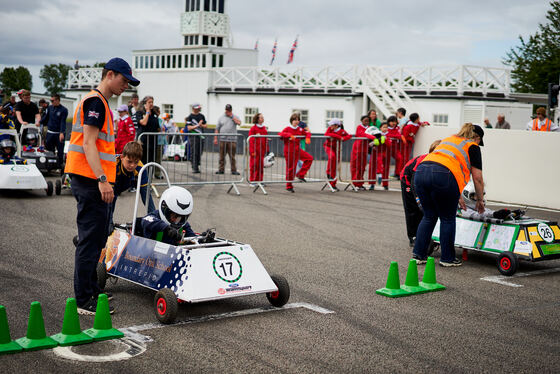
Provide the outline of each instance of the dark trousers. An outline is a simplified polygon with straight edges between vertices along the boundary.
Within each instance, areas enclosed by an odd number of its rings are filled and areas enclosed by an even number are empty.
[[[422,164],[418,167],[414,177],[415,190],[420,200],[424,211],[424,215],[418,228],[413,253],[420,258],[425,258],[430,242],[433,231],[439,217],[440,220],[440,231],[441,261],[446,262],[452,262],[455,258],[455,251],[454,247],[456,223],[456,214],[460,194],[458,185],[451,171],[442,165],[433,163]]]
[[[237,142],[223,141],[219,141],[219,171],[224,172],[225,168],[225,158],[226,152],[229,156],[231,165],[231,172],[237,172],[236,165],[236,158],[235,160],[236,152]]]
[[[56,150],[57,156],[57,161],[59,165],[62,165],[64,152],[64,142],[61,142],[59,138],[60,138],[60,134],[56,134],[50,133],[47,132],[45,143],[45,146],[46,150],[53,152]]]
[[[401,181],[401,189],[403,205],[405,214],[405,218],[407,230],[407,235],[409,239],[413,239],[416,236],[419,225],[423,217],[423,214],[417,203],[413,192],[411,186],[407,186],[404,182]]]
[[[79,239],[75,255],[74,290],[78,306],[83,306],[92,297],[98,294],[102,291],[97,284],[97,280],[96,267],[102,250],[106,243],[108,235],[108,227],[110,212],[110,205],[102,201],[97,181],[87,178],[81,176],[73,175],[71,183],[72,185],[72,192],[77,201],[77,219],[78,235]]]
[[[190,136],[189,138],[191,149],[192,156],[191,163],[193,171],[198,171],[200,166],[202,156],[204,147],[204,139],[200,136]]]

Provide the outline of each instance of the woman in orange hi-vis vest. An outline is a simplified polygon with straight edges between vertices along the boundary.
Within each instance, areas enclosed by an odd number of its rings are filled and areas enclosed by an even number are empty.
[[[483,193],[482,160],[480,146],[484,145],[483,140],[484,132],[481,126],[465,123],[457,134],[443,139],[433,152],[427,155],[418,166],[414,179],[415,190],[419,198],[424,211],[424,215],[417,230],[413,253],[413,257],[418,264],[425,264],[427,259],[427,252],[433,231],[439,217],[440,220],[441,266],[458,266],[462,264],[460,260],[455,258],[454,244],[455,240],[456,214],[458,204],[465,209],[465,204],[461,197],[461,192],[472,176],[477,196],[477,209],[481,214],[484,210]]]
[[[97,295],[103,291],[97,285],[96,265],[107,240],[110,214],[110,205],[113,201],[114,196],[112,184],[116,180],[115,134],[113,124],[113,117],[107,101],[113,95],[121,95],[131,85],[136,86],[141,82],[132,76],[132,71],[127,62],[119,58],[112,58],[104,67],[101,81],[96,89],[87,94],[77,106],[74,116],[65,172],[70,175],[72,182],[72,192],[77,202],[77,219],[78,235],[75,259],[74,288],[79,314],[95,315],[97,303]]]

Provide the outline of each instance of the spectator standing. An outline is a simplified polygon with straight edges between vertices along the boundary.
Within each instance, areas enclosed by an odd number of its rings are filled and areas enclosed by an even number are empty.
[[[355,139],[352,148],[350,164],[352,183],[355,188],[359,190],[365,190],[364,183],[364,174],[367,163],[368,147],[368,140],[364,139]],[[358,138],[367,138],[374,141],[375,137],[366,133],[366,130],[369,126],[370,118],[366,115],[361,117],[361,123],[357,125],[355,137]]]
[[[128,106],[125,104],[121,104],[117,109],[119,116],[117,124],[118,131],[117,136],[115,143],[116,154],[122,154],[125,145],[130,141],[134,141],[136,134],[135,128],[131,118],[129,114]],[[137,160],[141,160],[141,155],[139,155]]]
[[[235,156],[236,156],[237,140],[237,128],[241,123],[240,119],[232,114],[232,106],[228,103],[225,107],[225,113],[219,119],[216,127],[215,134],[231,134],[231,135],[219,137],[219,169],[215,174],[224,174],[225,166],[225,158],[226,152],[229,156],[231,165],[231,175],[237,175],[241,174],[237,170]],[[214,137],[214,144],[218,144],[218,137]]]
[[[192,104],[192,112],[185,120],[185,126],[188,132],[195,135],[189,137],[188,140],[190,142],[191,150],[191,164],[193,173],[200,173],[200,167],[201,159],[204,149],[204,136],[202,135],[207,127],[207,123],[205,117],[201,112],[201,105],[197,102]],[[220,142],[220,162],[222,166],[219,170],[224,170],[224,166],[222,163],[222,146]],[[235,168],[235,149],[233,152],[232,171],[232,175]],[[235,125],[232,131],[237,132]],[[235,139],[235,144],[236,146],[237,139]]]
[[[18,132],[19,132],[22,125],[33,124],[39,126],[41,118],[39,113],[39,109],[35,103],[31,102],[31,95],[30,91],[26,90],[22,90],[21,93],[22,100],[16,104],[15,109],[17,121],[15,125]]]
[[[397,109],[396,116],[398,120],[398,125],[402,130],[408,121],[407,117],[406,116],[406,109],[405,109],[401,107]]]
[[[74,69],[77,70],[80,68],[79,64],[79,60],[76,60],[74,65]]]
[[[342,142],[349,140],[352,136],[345,131],[339,118],[334,118],[328,122],[328,127],[325,134],[328,138],[324,142],[323,146],[328,157],[326,173],[329,183],[334,190],[338,191],[336,178],[338,161],[339,163],[341,158],[340,148]]]
[[[485,118],[484,121],[484,127],[487,128],[493,128],[488,118]]]
[[[412,113],[409,118],[409,120],[406,124],[402,129],[402,134],[401,139],[403,143],[401,147],[402,151],[401,157],[402,159],[402,165],[406,164],[409,160],[411,155],[416,135],[419,130],[420,126],[424,126],[429,124],[427,122],[421,123],[419,115],[416,113]],[[395,174],[399,177],[401,173],[401,169],[395,169]]]
[[[260,138],[251,138],[249,141],[250,165],[250,173],[249,182],[259,182],[263,180],[264,166],[264,157],[269,153],[268,140],[266,137]],[[264,123],[264,117],[261,113],[257,113],[253,118],[253,125],[249,131],[249,136],[256,135],[264,136],[268,135],[268,131]]]
[[[166,144],[166,135],[157,135],[157,141],[155,158],[155,162],[161,165],[164,148]],[[158,116],[157,117],[159,128],[159,132],[165,133],[165,128],[163,119],[160,116],[161,112],[159,106],[154,106],[153,109],[154,115]],[[154,173],[156,178],[163,179],[163,176],[160,169],[158,167]]]
[[[559,127],[550,120],[546,115],[546,109],[543,107],[539,107],[536,111],[537,117],[533,120],[528,123],[526,129],[529,131],[542,131],[553,132],[558,131]]]
[[[498,129],[510,129],[511,127],[509,123],[505,119],[505,115],[501,113],[497,115],[497,121],[495,125],[495,128]]]
[[[138,94],[134,93],[131,98],[130,102],[128,106],[128,112],[130,117],[134,124],[135,130],[135,132],[138,136],[138,123],[139,119],[137,118],[136,113],[138,107],[138,103],[139,99]]]
[[[380,120],[377,116],[377,112],[374,110],[370,110],[367,115],[370,120],[369,122],[369,126],[375,126],[379,129],[381,125],[381,121]]]
[[[310,168],[314,158],[308,153],[300,148],[300,139],[297,138],[305,137],[306,144],[310,144],[311,133],[302,129],[298,124],[301,122],[299,113],[293,113],[290,118],[290,125],[285,128],[278,134],[282,139],[284,143],[284,150],[283,148],[286,166],[286,190],[289,192],[294,193],[292,181],[297,177],[301,182],[306,182],[305,175]],[[300,159],[304,162],[299,172],[296,172],[297,163]]]
[[[383,122],[379,130],[380,137],[372,142],[370,142],[371,149],[368,173],[368,179],[370,186],[370,190],[375,190],[376,176],[378,185],[383,186],[385,190],[388,190],[389,183],[388,176],[389,174],[390,158],[388,154],[390,151],[392,142],[388,135],[388,124]]]
[[[396,116],[390,116],[387,120],[388,127],[388,131],[387,136],[391,140],[391,144],[388,157],[390,166],[390,159],[392,156],[395,160],[395,170],[402,170],[402,158],[400,146],[402,143],[401,136],[402,136],[400,128],[398,124],[398,120]],[[391,177],[397,178],[399,177],[395,172]]]
[[[9,102],[8,102],[1,107],[0,114],[0,129],[9,130],[15,130],[15,125],[13,121],[10,117],[9,115],[12,110],[12,108]],[[5,134],[7,135],[0,135],[0,140],[9,139],[10,139],[10,135]]]
[[[44,121],[42,125],[47,128],[45,143],[45,148],[49,151],[54,152],[56,148],[58,164],[62,166],[64,153],[64,143],[66,131],[66,122],[68,115],[68,110],[61,103],[59,94],[53,94],[51,97],[51,104],[46,111],[47,113]]]
[[[160,127],[158,118],[153,110],[154,100],[152,96],[145,96],[142,100],[137,108],[136,117],[138,120],[138,126],[137,135],[139,138],[142,133],[160,133]],[[155,161],[157,145],[157,135],[146,135],[140,139],[143,144],[143,151],[142,160],[143,164]]]
[[[40,132],[43,143],[45,142],[47,135],[47,128],[45,124],[48,122],[48,109],[49,103],[43,98],[39,100],[39,113],[41,118],[40,121]]]

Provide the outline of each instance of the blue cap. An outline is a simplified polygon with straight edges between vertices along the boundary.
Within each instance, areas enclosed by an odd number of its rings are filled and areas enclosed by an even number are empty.
[[[140,83],[140,81],[132,76],[132,70],[130,66],[124,59],[118,58],[113,58],[105,64],[104,68],[122,74],[125,78],[129,80],[130,85],[134,86],[138,86]]]

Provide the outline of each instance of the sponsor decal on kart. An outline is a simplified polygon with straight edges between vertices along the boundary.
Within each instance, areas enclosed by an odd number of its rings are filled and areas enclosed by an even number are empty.
[[[10,170],[17,173],[25,173],[29,172],[29,168],[25,166],[21,165],[16,165],[12,167],[11,168]]]
[[[215,255],[213,262],[213,269],[216,275],[222,280],[229,283],[234,283],[238,281],[242,276],[243,271],[241,263],[236,256],[229,252],[220,252]]]
[[[545,242],[550,243],[554,241],[554,233],[550,226],[544,223],[539,223],[538,227],[537,225],[537,230],[540,236]]]

